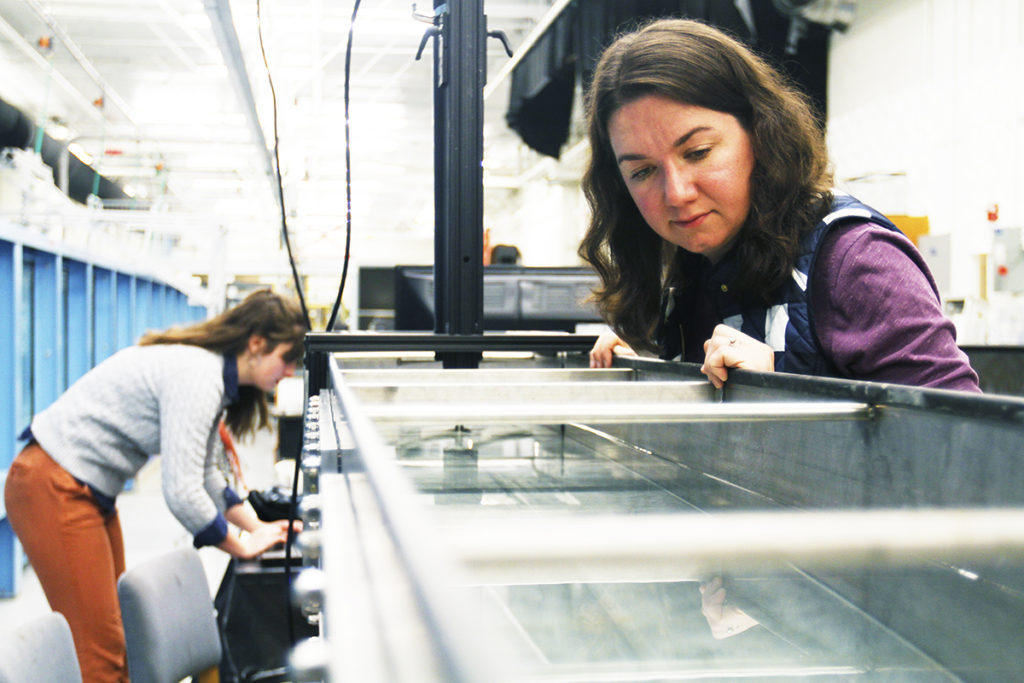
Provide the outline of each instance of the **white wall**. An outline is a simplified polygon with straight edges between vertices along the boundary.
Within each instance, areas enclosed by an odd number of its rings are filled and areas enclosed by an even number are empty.
[[[523,265],[534,267],[545,266],[574,266],[582,264],[575,252],[585,231],[589,211],[578,183],[540,180],[526,185],[511,197],[506,198],[504,211],[492,205],[485,218],[486,227],[491,231],[490,244],[512,244],[520,249]]]
[[[859,0],[856,19],[846,34],[834,33],[830,58],[828,140],[839,186],[888,213],[929,216],[931,234],[950,236],[949,279],[943,297],[975,299],[983,294],[979,255],[989,252],[993,227],[985,218],[988,205],[999,203],[1001,227],[1024,227],[1024,78],[1024,12],[1021,0]]]

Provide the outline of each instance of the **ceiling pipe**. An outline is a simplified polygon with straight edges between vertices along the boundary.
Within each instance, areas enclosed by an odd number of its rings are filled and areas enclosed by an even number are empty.
[[[96,69],[77,44],[70,36],[42,6],[37,0],[24,0],[39,17],[61,41],[78,64],[85,72],[99,87],[105,100],[108,100],[118,108],[132,125],[138,129],[138,125],[128,105]]]
[[[174,19],[177,24],[179,29],[193,40],[197,46],[199,46],[208,57],[212,61],[216,60],[219,55],[218,49],[211,43],[206,35],[191,25],[177,9],[167,0],[157,0],[157,4],[164,10],[166,14]]]
[[[8,23],[0,17],[0,34],[6,38],[30,60],[35,64],[64,91],[68,94],[81,111],[98,121],[102,121],[103,115],[96,107],[61,74],[55,70],[51,70],[49,62]]]
[[[268,146],[260,121],[253,93],[232,17],[228,0],[204,0],[204,7],[211,21],[216,40],[229,72],[230,81],[245,115],[254,142],[259,149],[265,165],[267,177],[273,186],[277,176],[271,150]],[[276,206],[281,209],[279,195],[275,190],[272,194]]]
[[[43,162],[52,169],[55,184],[71,199],[86,205],[89,195],[94,194],[102,200],[116,200],[129,199],[127,195],[118,183],[99,174],[95,169],[69,153],[68,145],[49,136],[44,131],[40,141],[39,154]],[[0,148],[32,149],[39,130],[27,115],[16,107],[0,99]]]

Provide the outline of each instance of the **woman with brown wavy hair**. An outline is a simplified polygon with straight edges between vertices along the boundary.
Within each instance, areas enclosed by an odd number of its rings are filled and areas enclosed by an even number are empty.
[[[595,268],[602,282],[594,296],[612,331],[601,336],[591,353],[591,366],[607,367],[616,352],[648,351],[696,363],[718,388],[724,384],[730,367],[828,375],[978,391],[977,377],[955,342],[953,325],[943,316],[937,289],[920,254],[886,217],[849,196],[834,192],[822,128],[806,97],[765,61],[719,30],[696,21],[664,18],[616,39],[601,55],[586,97],[591,158],[582,183],[592,216],[578,253]]]
[[[237,436],[267,425],[267,395],[282,378],[292,375],[302,356],[306,323],[298,305],[269,291],[259,291],[218,316],[194,326],[145,335],[138,345],[120,350],[81,377],[49,407],[36,415],[23,437],[30,440],[11,465],[5,487],[6,514],[39,579],[52,609],[63,613],[71,627],[84,681],[126,681],[128,676],[116,584],[126,565],[116,497],[153,455],[161,455],[161,481],[165,501],[176,518],[193,536],[194,546],[213,545],[236,557],[254,557],[286,539],[287,522],[262,523],[251,507],[230,489],[222,473],[219,428],[222,417]],[[248,533],[241,535],[228,530],[228,522]]]

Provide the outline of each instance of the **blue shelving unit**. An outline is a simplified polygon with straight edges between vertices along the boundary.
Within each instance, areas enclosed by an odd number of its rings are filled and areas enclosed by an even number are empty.
[[[92,323],[89,305],[93,299],[92,264],[78,261],[64,260],[63,267],[63,323],[61,336],[64,340],[63,369],[64,383],[65,389],[92,367],[93,349]]]
[[[15,268],[16,260],[20,262],[21,248],[10,242],[0,240],[0,300],[6,303],[0,307],[0,406],[5,415],[0,421],[0,444],[14,444],[16,437],[14,430],[14,412],[16,398],[20,393],[20,374],[17,370],[16,336],[13,332],[18,315],[20,286],[17,279],[21,270]],[[0,591],[11,595],[16,589],[21,562],[20,553],[6,518],[2,495],[0,495]],[[5,449],[0,460],[0,480],[5,480],[11,453]]]
[[[117,303],[116,273],[110,269],[92,265],[92,298],[93,325],[92,329],[93,339],[91,365],[95,365],[110,356],[117,348]]]
[[[34,413],[45,408],[82,374],[120,349],[134,343],[144,332],[206,319],[206,308],[189,305],[187,295],[150,273],[105,262],[66,249],[20,227],[0,222],[0,301],[5,302],[0,308],[0,491],[13,458],[24,444],[17,438]],[[0,597],[16,595],[24,561],[21,550],[7,520],[0,495]]]

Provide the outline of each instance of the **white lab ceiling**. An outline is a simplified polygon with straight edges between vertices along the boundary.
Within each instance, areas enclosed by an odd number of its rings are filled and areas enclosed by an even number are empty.
[[[274,113],[269,82],[260,49],[257,7],[276,101],[285,205],[300,272],[323,276],[339,274],[344,250],[345,207],[344,69],[353,1],[293,0],[95,0],[0,0],[0,97],[43,124],[50,137],[67,136],[103,174],[129,190],[150,210],[122,212],[114,219],[164,234],[201,274],[219,266],[227,273],[287,273],[272,168]],[[433,231],[432,49],[429,45],[420,62],[413,59],[428,23],[413,15],[432,13],[432,3],[403,0],[365,0],[356,19],[351,64],[351,144],[354,230],[380,239],[428,242]],[[511,178],[524,177],[535,160],[504,125],[508,79],[496,77],[509,60],[498,41],[490,40],[488,50],[489,93],[485,105],[485,161],[489,174]],[[553,0],[486,0],[489,30],[503,30],[516,49],[551,9]]]

